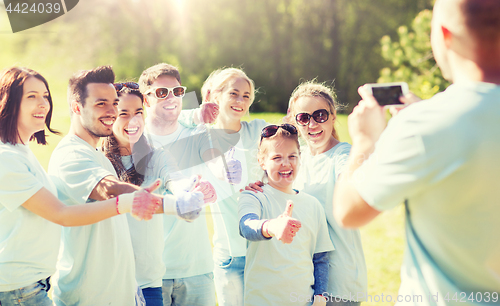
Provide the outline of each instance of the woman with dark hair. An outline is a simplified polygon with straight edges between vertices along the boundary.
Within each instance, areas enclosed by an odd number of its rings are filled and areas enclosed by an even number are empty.
[[[12,67],[0,72],[0,306],[12,305],[13,301],[22,301],[24,305],[53,305],[47,294],[50,286],[49,278],[55,272],[60,240],[60,226],[78,226],[91,224],[129,211],[140,219],[150,219],[161,202],[148,192],[153,189],[143,190],[104,201],[83,205],[67,206],[58,200],[56,188],[28,146],[29,140],[36,139],[39,144],[46,144],[44,127],[53,133],[58,133],[50,128],[53,104],[47,81],[38,72],[25,68]]]
[[[185,178],[178,172],[177,164],[168,151],[161,149],[152,149],[144,135],[143,95],[141,94],[137,83],[128,82],[114,84],[119,97],[117,118],[113,125],[113,134],[105,139],[102,146],[104,152],[113,165],[120,180],[137,185],[147,185],[159,178],[165,182],[158,191],[161,195],[169,191],[179,197],[184,193],[193,190],[203,192],[205,203],[214,202],[216,196],[213,187],[206,181],[199,182],[199,177]],[[163,215],[154,216],[150,222],[140,222],[132,218],[128,218],[135,258],[136,274],[136,279],[143,292],[147,306],[163,305],[162,290],[162,279],[165,272],[165,266],[162,260],[163,244]],[[199,215],[201,209],[196,210],[185,214],[179,213],[180,217],[189,222]]]

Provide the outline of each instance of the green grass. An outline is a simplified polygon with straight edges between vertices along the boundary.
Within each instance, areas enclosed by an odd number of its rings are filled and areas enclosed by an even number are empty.
[[[362,238],[365,256],[368,269],[368,294],[373,296],[392,295],[395,301],[400,282],[399,272],[402,260],[404,244],[404,216],[402,207],[390,211],[382,214],[370,224],[361,229]],[[65,135],[69,129],[70,121],[67,105],[62,90],[54,93],[55,106],[52,126],[60,131]],[[60,136],[52,135],[48,139],[50,145],[42,146],[31,143],[30,146],[42,165],[46,169],[50,158],[50,154],[61,138]],[[336,127],[340,140],[348,142],[351,141],[347,129],[347,115],[338,115]],[[257,113],[243,119],[248,121],[258,118],[263,119],[270,123],[281,124],[284,114],[268,113]],[[393,305],[394,303],[370,302],[362,304],[365,306],[374,306]],[[207,213],[207,220],[209,224],[210,233],[213,233],[213,228],[212,219]]]

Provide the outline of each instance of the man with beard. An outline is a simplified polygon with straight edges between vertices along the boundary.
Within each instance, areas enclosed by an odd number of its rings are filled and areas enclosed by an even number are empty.
[[[121,194],[132,192],[141,188],[132,184],[119,181],[112,164],[104,154],[96,149],[100,138],[111,135],[113,123],[116,119],[118,99],[113,83],[115,78],[113,70],[108,65],[76,73],[69,81],[68,100],[71,113],[71,126],[68,135],[62,139],[52,154],[49,165],[49,174],[58,188],[59,199],[68,205],[80,204],[117,197],[117,211],[122,213],[119,203]],[[92,225],[70,228],[63,228],[60,258],[54,278],[54,290],[53,299],[56,305],[105,305],[130,306],[135,305],[135,295],[136,289],[134,257],[127,220],[123,214]],[[177,211],[179,202],[171,196],[169,201],[165,200],[156,213],[163,213],[163,206],[169,205],[168,211]],[[200,206],[204,203],[200,194],[201,198],[191,201]]]

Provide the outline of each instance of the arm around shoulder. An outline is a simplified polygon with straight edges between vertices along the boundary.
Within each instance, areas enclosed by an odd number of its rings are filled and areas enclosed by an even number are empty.
[[[100,180],[98,184],[94,188],[89,196],[92,199],[98,201],[106,200],[124,193],[131,193],[140,189],[138,186],[124,182],[119,181],[116,177],[109,175]]]

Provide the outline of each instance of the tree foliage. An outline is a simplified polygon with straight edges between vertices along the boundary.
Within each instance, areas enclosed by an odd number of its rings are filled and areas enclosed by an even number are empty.
[[[206,77],[215,69],[226,66],[242,67],[255,82],[259,91],[251,111],[274,111],[285,112],[290,94],[301,81],[314,79],[334,85],[341,103],[352,107],[358,100],[357,86],[377,80],[380,71],[386,64],[380,49],[380,38],[385,35],[396,38],[399,25],[409,25],[417,13],[431,6],[431,0],[381,0],[375,1],[355,0],[165,0],[85,0],[61,18],[20,34],[0,36],[3,53],[2,66],[20,63],[52,73],[65,82],[74,71],[106,64],[112,64],[119,80],[136,80],[144,69],[161,61],[179,66],[184,85],[198,93]]]
[[[378,82],[387,82],[406,81],[413,92],[422,98],[426,99],[445,89],[450,84],[443,77],[433,57],[430,40],[430,36],[432,12],[428,10],[424,10],[417,15],[413,22],[410,31],[405,25],[398,28],[399,41],[393,42],[391,38],[386,35],[381,39],[382,55],[385,59],[391,63],[393,67],[386,67],[381,70]]]

